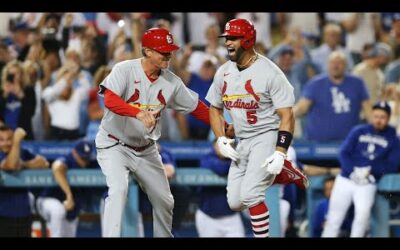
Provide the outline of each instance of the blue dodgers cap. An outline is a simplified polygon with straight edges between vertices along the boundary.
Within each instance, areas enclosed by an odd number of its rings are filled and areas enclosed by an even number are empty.
[[[91,159],[91,155],[93,147],[91,143],[87,141],[83,140],[81,140],[76,144],[74,148],[81,158],[85,160],[89,160]]]
[[[391,108],[387,102],[385,101],[378,101],[372,108],[374,110],[376,109],[380,109],[386,112],[388,115],[389,117],[391,114]]]

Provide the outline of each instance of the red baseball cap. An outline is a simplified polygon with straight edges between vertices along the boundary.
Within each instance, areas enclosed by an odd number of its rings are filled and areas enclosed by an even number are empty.
[[[172,34],[167,30],[162,28],[151,28],[144,33],[142,39],[142,47],[145,47],[150,48],[162,53],[168,53],[179,49],[179,46],[175,45],[174,43]]]

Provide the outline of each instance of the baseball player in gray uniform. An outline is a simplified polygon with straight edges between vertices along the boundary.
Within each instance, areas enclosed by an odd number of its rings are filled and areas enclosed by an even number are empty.
[[[221,36],[226,38],[225,42],[230,60],[221,66],[218,70],[206,97],[210,104],[210,120],[212,129],[215,134],[220,151],[223,155],[232,159],[232,163],[228,175],[227,193],[228,203],[232,210],[240,211],[248,207],[250,212],[253,232],[255,237],[269,237],[269,213],[265,202],[265,189],[274,182],[275,177],[289,167],[291,173],[295,173],[295,179],[301,180],[304,188],[308,186],[308,178],[286,161],[286,153],[291,141],[294,128],[294,119],[292,109],[294,102],[294,95],[293,88],[286,78],[284,74],[275,64],[265,57],[255,52],[254,45],[256,38],[256,31],[252,23],[244,19],[233,19],[226,24],[224,32]],[[239,142],[234,150],[234,140],[226,137],[223,127],[223,108],[228,110],[232,118],[236,136]]]
[[[190,113],[201,120],[209,123],[209,114],[208,107],[198,99],[198,95],[186,87],[181,79],[167,69],[171,57],[171,53],[179,48],[174,44],[172,35],[166,30],[161,28],[153,28],[146,31],[142,38],[142,52],[144,57],[137,59],[124,61],[115,65],[111,72],[100,85],[99,95],[104,96],[105,112],[96,137],[97,159],[106,178],[108,189],[108,196],[105,201],[103,237],[119,237],[121,233],[121,223],[127,196],[129,174],[132,173],[140,186],[147,195],[153,207],[154,229],[154,237],[173,237],[171,232],[172,222],[172,213],[174,202],[160,156],[156,147],[155,141],[160,137],[160,114],[166,107],[174,109],[179,112]]]

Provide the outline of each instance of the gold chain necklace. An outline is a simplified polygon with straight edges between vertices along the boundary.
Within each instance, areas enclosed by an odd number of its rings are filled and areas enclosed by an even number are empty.
[[[256,54],[248,60],[245,64],[241,65],[237,64],[237,67],[242,68],[246,68],[246,67],[250,62],[253,63],[256,59],[257,61],[258,55],[259,54]]]

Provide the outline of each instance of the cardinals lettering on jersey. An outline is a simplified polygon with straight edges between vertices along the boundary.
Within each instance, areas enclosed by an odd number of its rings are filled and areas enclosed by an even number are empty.
[[[225,94],[227,88],[227,84],[225,80],[224,83],[222,90],[223,100],[225,108],[229,110],[229,109],[233,108],[244,109],[249,109],[254,110],[259,108],[259,106],[258,102],[260,101],[260,96],[259,98],[260,93],[255,93],[252,86],[251,85],[251,80],[247,80],[245,86],[245,90],[248,92],[245,94],[241,94],[229,95]],[[252,100],[249,102],[242,99],[248,97],[253,97],[256,101]]]

